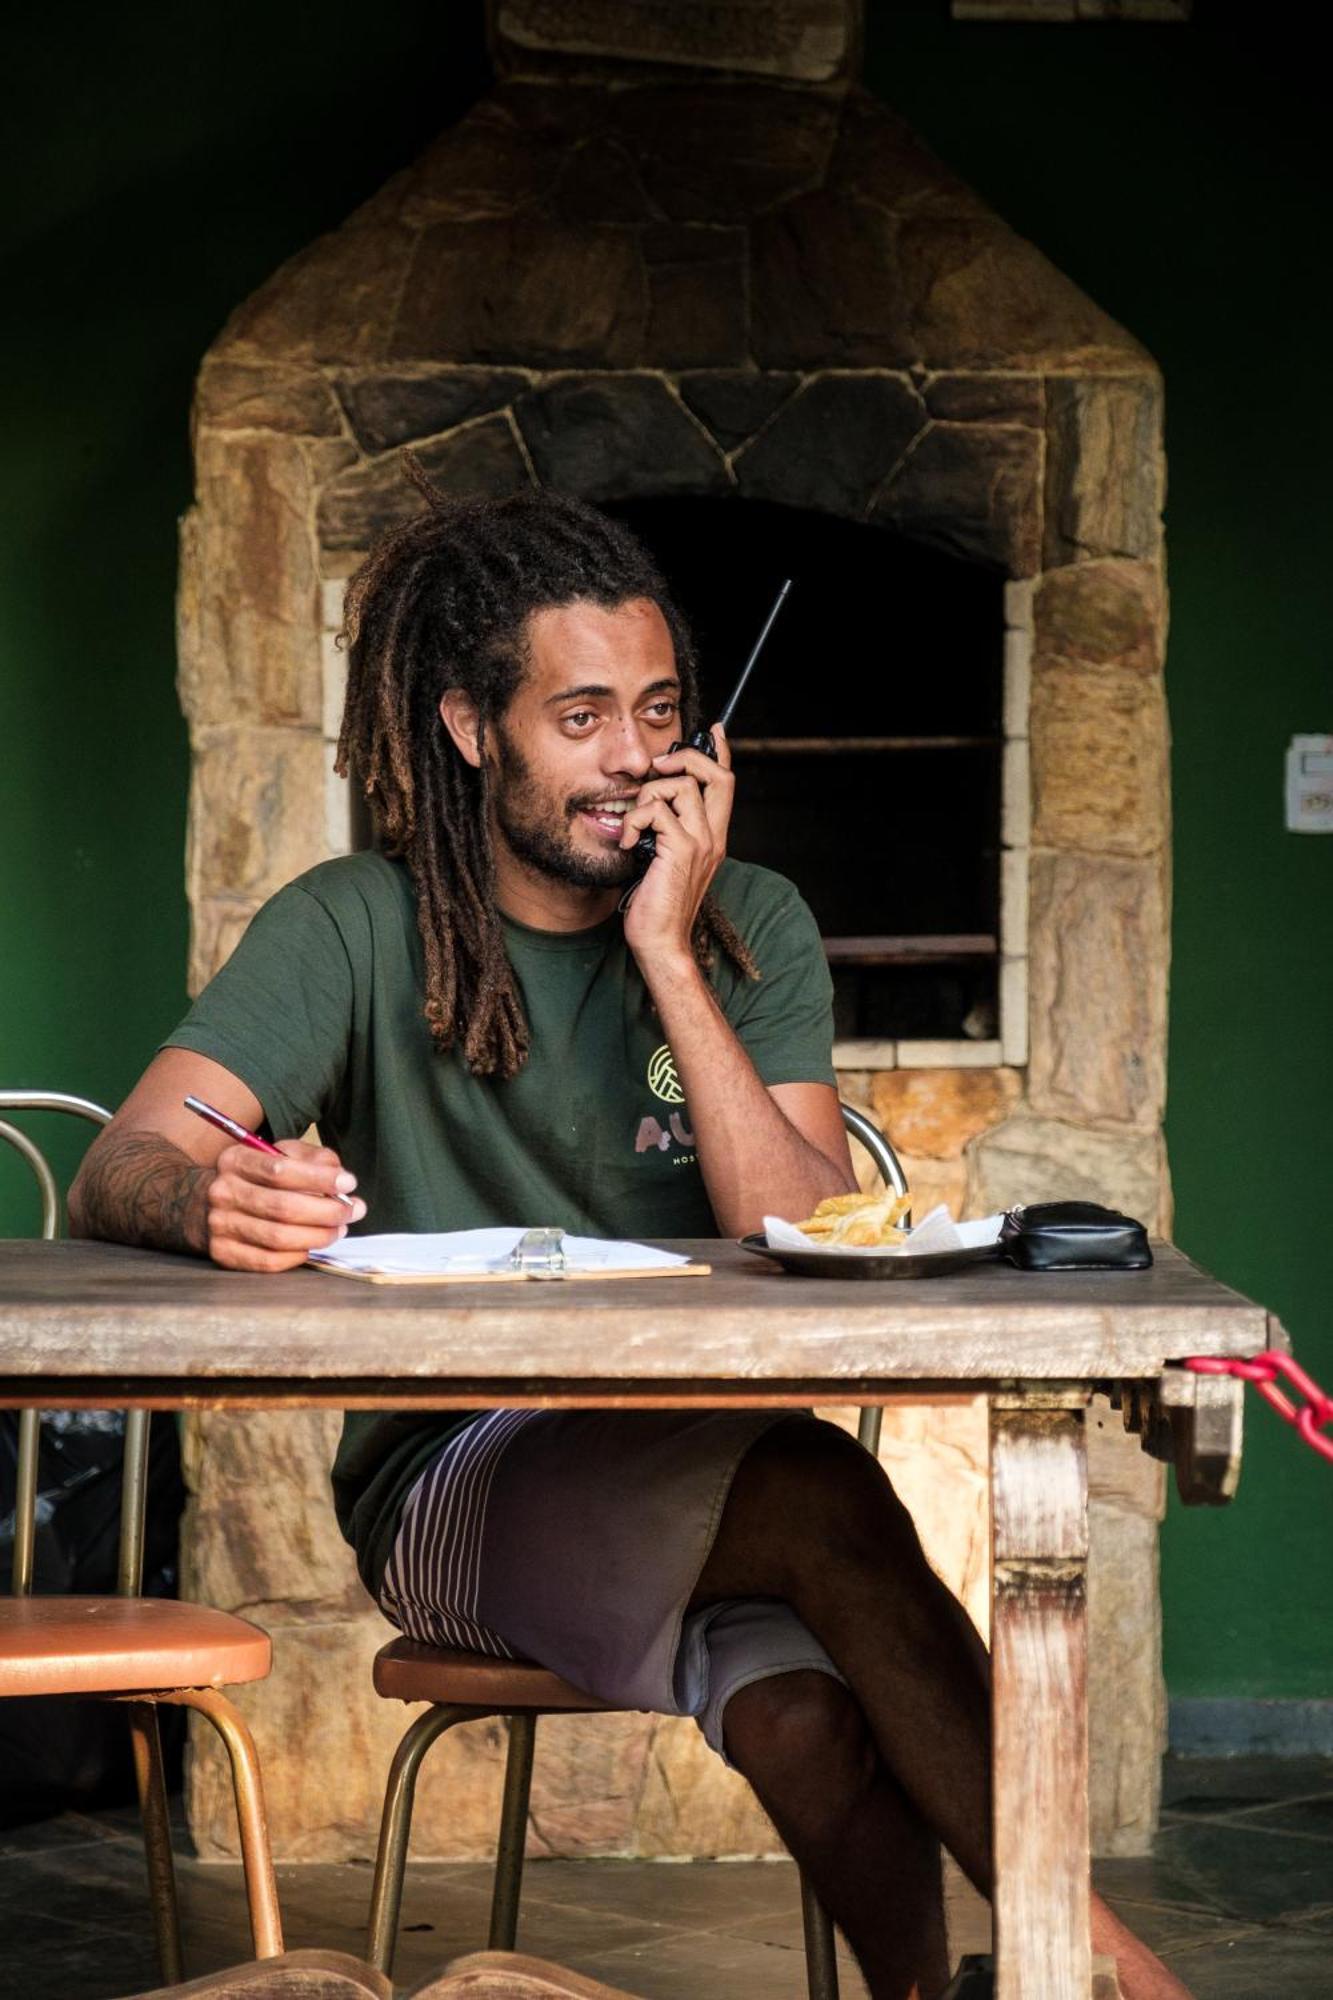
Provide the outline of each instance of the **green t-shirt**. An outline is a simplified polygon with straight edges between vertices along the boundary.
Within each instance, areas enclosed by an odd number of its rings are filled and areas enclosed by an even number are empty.
[[[424,981],[413,885],[405,866],[373,852],[323,863],[284,888],[257,914],[235,951],[167,1042],[217,1060],[252,1089],[273,1138],[299,1137],[312,1123],[355,1175],[368,1210],[362,1233],[552,1225],[585,1235],[634,1238],[712,1235],[717,1232],[668,1048],[617,916],[577,934],[541,931],[504,919],[505,939],[531,1030],[531,1053],[517,1076],[507,1081],[472,1076],[457,1052],[437,1053],[423,1014]],[[814,920],[792,885],[770,871],[727,859],[715,879],[714,894],[754,954],[762,977],[747,981],[721,953],[709,977],[722,1008],[765,1084],[833,1081],[831,983]],[[333,1470],[334,1504],[368,1586],[376,1592],[406,1494],[439,1445],[469,1413],[348,1414]]]

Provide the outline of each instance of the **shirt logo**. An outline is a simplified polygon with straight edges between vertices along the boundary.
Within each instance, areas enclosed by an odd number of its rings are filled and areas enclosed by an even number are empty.
[[[654,1052],[649,1061],[647,1071],[647,1081],[655,1096],[667,1104],[678,1105],[684,1103],[684,1094],[669,1045],[663,1044]]]

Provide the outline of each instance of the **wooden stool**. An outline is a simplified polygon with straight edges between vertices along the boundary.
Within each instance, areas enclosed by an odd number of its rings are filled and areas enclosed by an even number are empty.
[[[283,1938],[256,1751],[248,1726],[220,1687],[263,1679],[271,1669],[270,1638],[251,1622],[211,1608],[141,1596],[149,1433],[148,1411],[126,1414],[117,1594],[109,1597],[32,1595],[40,1412],[25,1410],[20,1414],[12,1598],[0,1598],[0,1698],[77,1695],[127,1704],[159,1961],[164,1979],[180,1981],[182,1960],[165,1782],[156,1708],[164,1704],[188,1706],[206,1717],[223,1739],[232,1772],[254,1949],[260,1959],[282,1953]],[[59,1197],[49,1163],[29,1136],[0,1117],[0,1133],[32,1166],[42,1195],[42,1237],[55,1238],[60,1220]],[[111,1115],[90,1101],[60,1093],[0,1090],[0,1109],[67,1110],[104,1126]]]

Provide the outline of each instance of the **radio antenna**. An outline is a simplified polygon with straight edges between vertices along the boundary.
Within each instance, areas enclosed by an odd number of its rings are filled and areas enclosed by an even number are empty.
[[[773,626],[792,586],[793,579],[789,577],[783,583],[773,604],[730,698],[718,719],[724,730],[729,726],[730,720]]]

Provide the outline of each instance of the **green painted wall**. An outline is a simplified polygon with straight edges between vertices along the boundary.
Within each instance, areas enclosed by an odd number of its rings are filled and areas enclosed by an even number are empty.
[[[1280,759],[1292,731],[1333,731],[1325,468],[1333,459],[1324,347],[1328,297],[1321,256],[1331,191],[1322,112],[1300,50],[1265,48],[1226,29],[1216,5],[1193,28],[984,27],[949,23],[943,2],[869,3],[866,79],[1004,214],[1151,348],[1168,385],[1176,872],[1169,1124],[1181,1244],[1280,1313],[1313,1371],[1333,1379],[1333,1318],[1323,1296],[1333,1070],[1333,841],[1282,832]],[[344,215],[474,96],[486,73],[473,9],[384,0],[377,9],[283,0],[216,8],[205,29],[158,0],[117,21],[89,5],[62,12],[60,47],[27,19],[11,49],[10,117],[23,192],[5,220],[0,578],[0,1077],[54,1081],[114,1103],[183,1006],[185,738],[173,691],[175,519],[189,499],[186,409],[197,361],[228,310],[289,254]],[[1173,1692],[1333,1696],[1332,1474],[1255,1404],[1241,1498],[1220,1515],[1174,1510],[1164,1542],[1168,1674]],[[14,1171],[0,1164],[0,1230],[30,1230],[36,1212]]]
[[[6,128],[13,148],[0,239],[0,803],[0,1078],[9,1083],[54,1082],[114,1106],[185,1007],[186,929],[182,857],[188,750],[174,691],[176,522],[190,501],[188,407],[198,362],[228,313],[286,257],[337,222],[475,98],[488,77],[479,8],[390,0],[373,9],[300,0],[237,0],[205,10],[150,0],[116,11],[82,1],[53,19],[29,8],[7,32]],[[0,1232],[35,1229],[38,1209],[24,1168],[0,1150]],[[56,1117],[38,1121],[59,1165],[72,1169],[87,1129]]]

